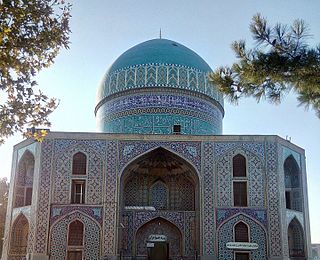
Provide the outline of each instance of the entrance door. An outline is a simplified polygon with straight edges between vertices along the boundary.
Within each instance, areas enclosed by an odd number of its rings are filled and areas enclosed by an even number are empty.
[[[250,257],[249,253],[240,252],[236,252],[235,255],[235,260],[249,260],[250,258]]]
[[[82,260],[82,251],[68,251],[67,258],[67,260]]]
[[[166,242],[155,242],[154,245],[154,247],[148,248],[148,260],[169,260],[169,244]]]

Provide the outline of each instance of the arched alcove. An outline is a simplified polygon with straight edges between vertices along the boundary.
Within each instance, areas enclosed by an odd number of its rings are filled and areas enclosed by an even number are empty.
[[[16,173],[16,177],[14,191],[14,207],[20,207],[24,206],[31,205],[32,199],[32,193],[34,173],[34,168],[35,160],[33,154],[29,151],[27,149],[23,155],[20,160],[18,164],[18,169]]]
[[[87,169],[87,157],[84,153],[80,152],[78,152],[73,155],[72,166],[72,174],[75,175],[86,175]]]
[[[101,235],[101,225],[95,220],[83,212],[78,211],[74,211],[60,218],[53,223],[50,229],[50,255],[52,259],[100,259]]]
[[[249,226],[242,221],[240,221],[234,225],[234,241],[237,242],[248,242],[250,241],[249,234]]]
[[[122,210],[119,220],[119,225],[121,228],[118,242],[119,248],[119,253],[128,256],[134,256],[137,249],[136,245],[143,242],[136,240],[140,237],[134,235],[139,227],[138,223],[143,224],[157,217],[161,217],[170,221],[174,218],[179,218],[184,223],[185,228],[180,227],[182,239],[180,239],[179,250],[183,250],[179,254],[192,257],[200,250],[200,241],[199,237],[200,231],[199,204],[199,178],[196,170],[188,161],[174,153],[166,149],[160,147],[142,155],[129,163],[122,173],[120,181],[119,206]],[[168,226],[166,225],[160,225],[160,228]]]
[[[290,223],[288,227],[288,238],[289,256],[292,257],[305,257],[305,253],[304,236],[304,232],[302,227],[298,220],[295,217]]]
[[[284,164],[285,186],[285,190],[286,208],[298,211],[302,211],[303,206],[302,199],[301,173],[300,169],[296,161],[292,155],[291,155],[286,158]]]
[[[27,253],[27,249],[29,232],[29,224],[27,218],[22,214],[17,217],[17,218],[14,222],[11,229],[10,244],[10,251],[9,249],[10,255],[18,256],[20,257],[25,257]]]
[[[169,244],[169,253],[171,258],[182,257],[182,235],[179,229],[172,223],[162,218],[157,218],[148,222],[138,229],[136,233],[136,257],[143,256],[147,256],[147,241],[150,235],[165,235]]]
[[[127,166],[122,175],[121,182],[122,207],[131,206],[136,206],[140,207],[153,206],[157,210],[170,210],[193,211],[200,207],[197,202],[198,194],[198,178],[196,172],[190,164],[176,155],[162,148],[158,148],[140,157]],[[166,202],[159,200],[167,200],[167,204]]]

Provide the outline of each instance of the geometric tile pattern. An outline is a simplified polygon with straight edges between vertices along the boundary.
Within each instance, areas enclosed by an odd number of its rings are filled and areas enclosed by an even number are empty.
[[[199,246],[200,242],[196,235],[197,229],[197,224],[196,216],[195,212],[185,212],[185,227],[184,231],[185,245],[185,255],[190,256],[193,258],[192,256],[194,256],[196,252],[197,246],[198,248],[197,243]]]
[[[152,220],[152,219],[160,217],[167,220],[171,222],[178,227],[181,232],[184,228],[184,214],[183,212],[173,211],[172,212],[168,211],[148,211],[146,212],[136,212],[136,214],[134,214],[134,230],[138,229],[139,228],[146,223]]]
[[[213,143],[209,142],[204,142],[204,148],[203,152],[204,156],[203,160],[204,164],[203,169],[204,176],[203,177],[203,190],[204,194],[203,203],[203,210],[204,214],[203,221],[203,239],[204,255],[214,255],[214,242],[215,244],[214,237],[215,230],[214,215],[214,203],[215,199],[214,194],[215,193],[214,189],[215,185],[214,174],[214,147]]]
[[[267,231],[268,226],[267,213],[268,212],[264,209],[244,208],[227,208],[223,209],[219,208],[220,209],[216,209],[216,223],[218,228],[223,222],[224,222],[231,217],[237,214],[241,214],[246,215],[262,224]]]
[[[101,225],[102,225],[102,207],[88,206],[81,206],[61,205],[59,206],[54,206],[51,208],[50,225],[53,225],[57,220],[62,218],[64,216],[69,214],[74,211],[78,211],[83,213],[89,216],[94,219]]]
[[[241,148],[252,153],[253,154],[257,156],[258,156],[263,162],[265,158],[264,143],[260,142],[215,142],[215,154],[216,156],[220,156],[223,154],[227,153],[228,151],[236,149]]]
[[[266,172],[268,187],[267,186],[268,200],[269,233],[270,255],[273,256],[281,256],[282,252],[281,229],[282,231],[281,223],[280,204],[279,191],[278,187],[279,183],[279,176],[277,167],[278,163],[277,154],[277,146],[275,143],[267,142],[266,145],[266,157],[267,163],[266,168]]]
[[[83,213],[78,211],[74,211],[53,224],[51,228],[51,233],[50,237],[51,241],[50,246],[50,259],[55,259],[57,260],[66,259],[67,245],[67,238],[68,228],[70,223],[76,220],[80,220],[84,225],[84,251],[83,253],[84,259],[100,259],[100,229],[99,224]]]
[[[217,238],[218,244],[218,260],[234,260],[234,255],[233,250],[231,250],[226,247],[226,243],[235,241],[234,234],[233,229],[234,231],[234,226],[237,222],[242,221],[248,225],[250,230],[250,237],[249,241],[252,243],[256,243],[260,246],[255,250],[251,250],[250,256],[252,260],[260,260],[267,259],[267,250],[266,235],[265,231],[262,226],[257,223],[250,218],[244,215],[240,214],[233,217],[223,224],[218,230],[218,234]]]
[[[194,211],[195,194],[194,184],[188,179],[188,175],[183,173],[175,175],[166,175],[159,180],[159,176],[151,176],[150,174],[136,173],[130,173],[124,184],[123,197],[125,206],[134,206],[138,205],[143,206],[154,206],[158,210]]]
[[[53,189],[54,193],[53,199],[53,203],[62,204],[66,204],[70,203],[70,191],[72,175],[72,165],[73,155],[78,152],[82,152],[87,155],[88,171],[86,175],[80,177],[78,176],[73,178],[87,180],[86,193],[86,203],[91,204],[97,204],[101,203],[102,181],[103,162],[105,157],[105,142],[98,140],[77,140],[75,143],[70,140],[55,140],[55,147],[57,147],[57,151],[55,151],[55,163]],[[62,146],[65,149],[61,149]]]
[[[233,206],[232,187],[232,181],[233,177],[232,168],[232,158],[238,154],[242,154],[247,160],[248,170],[247,174],[248,184],[248,206],[253,207],[264,207],[265,205],[264,190],[265,192],[265,181],[263,168],[263,161],[255,154],[250,151],[246,150],[245,146],[241,145],[236,146],[232,146],[222,154],[217,157],[217,170],[216,174],[217,178],[217,202],[219,207],[229,207]],[[219,146],[215,147],[216,152],[224,146],[220,143]],[[224,144],[228,147],[228,142]]]
[[[117,192],[117,142],[113,141],[106,141],[106,148],[107,151],[106,156],[106,172],[105,185],[106,189],[105,194],[104,224],[104,255],[116,255],[115,243],[116,227],[116,208],[117,198],[116,200]]]
[[[52,161],[53,145],[53,141],[45,139],[41,145],[41,162],[40,175],[38,195],[38,207],[36,212],[37,216],[36,234],[35,235],[36,238],[34,246],[34,253],[47,253],[47,245],[48,245],[47,241],[49,229],[49,217],[48,219],[50,209],[49,205],[50,199],[50,182],[52,171]]]

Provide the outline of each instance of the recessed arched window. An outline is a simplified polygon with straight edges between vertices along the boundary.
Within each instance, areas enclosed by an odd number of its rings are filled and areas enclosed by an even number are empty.
[[[246,177],[246,160],[244,156],[240,154],[238,154],[233,157],[233,177]]]
[[[284,166],[285,184],[285,190],[286,208],[298,211],[302,211],[303,207],[303,195],[301,181],[301,174],[300,169],[295,159],[291,154],[289,157],[287,157],[284,163],[283,168]]]
[[[291,155],[285,160],[284,164],[285,182],[286,189],[287,188],[299,188],[300,186],[300,170],[298,165],[296,161],[292,155]]]
[[[86,155],[80,152],[74,154],[73,158],[72,169],[72,174],[75,175],[85,175],[86,173],[86,169],[87,159]]]
[[[295,257],[298,259],[305,259],[305,251],[304,236],[304,232],[302,227],[298,220],[295,217],[290,223],[288,229],[288,240],[289,254],[290,258],[295,259]]]
[[[11,238],[10,249],[10,254],[12,254],[18,256],[25,256],[27,252],[27,248],[29,231],[29,225],[28,221],[24,215],[20,215],[16,220],[13,225],[12,228]]]
[[[234,228],[235,238],[235,242],[249,242],[249,232],[248,227],[245,223],[241,222],[240,222],[236,224]]]
[[[156,181],[152,186],[150,190],[150,195],[151,205],[155,207],[157,211],[158,210],[163,210],[167,209],[168,194],[168,190],[165,184],[165,183],[160,180],[158,181]]]
[[[16,176],[15,186],[14,193],[14,207],[19,207],[31,205],[32,201],[32,194],[33,182],[34,170],[35,160],[33,154],[29,151],[27,150],[23,155],[18,165],[18,170]]]
[[[84,226],[82,222],[78,220],[76,220],[69,224],[68,239],[68,246],[83,246],[83,240]]]

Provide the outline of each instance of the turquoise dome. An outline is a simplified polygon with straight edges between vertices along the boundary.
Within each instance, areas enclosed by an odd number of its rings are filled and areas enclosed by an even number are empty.
[[[109,73],[128,67],[130,67],[142,64],[175,64],[193,68],[205,72],[211,71],[211,69],[207,63],[197,54],[195,52],[179,43],[170,40],[164,39],[154,39],[139,44],[131,48],[122,54],[112,65],[109,70]]]
[[[222,119],[224,115],[223,98],[220,92],[208,82],[208,73],[212,71],[209,65],[195,52],[179,43],[165,39],[154,39],[139,44],[129,49],[117,58],[105,74],[98,89],[95,112],[98,128],[101,132],[114,133],[165,134],[172,134],[176,133],[194,135],[213,135],[222,133]]]

